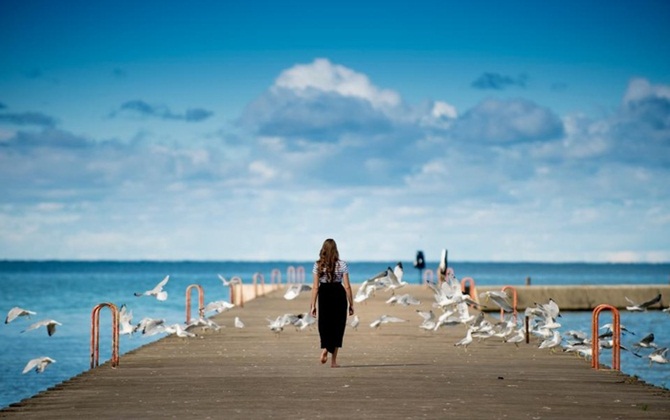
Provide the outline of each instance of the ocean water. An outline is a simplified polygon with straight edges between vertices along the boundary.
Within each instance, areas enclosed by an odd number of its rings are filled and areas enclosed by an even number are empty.
[[[205,292],[205,303],[229,299],[228,288],[223,286],[217,273],[229,279],[236,276],[249,284],[256,273],[263,274],[266,283],[270,282],[274,270],[281,272],[283,284],[290,277],[299,281],[301,268],[305,270],[309,282],[312,262],[77,262],[52,261],[0,261],[0,315],[4,318],[11,307],[18,306],[38,313],[29,319],[22,317],[0,327],[0,408],[20,401],[89,369],[91,312],[100,303],[111,302],[119,306],[126,304],[133,312],[134,324],[144,317],[163,318],[167,324],[183,323],[185,319],[185,290],[191,284],[200,284]],[[491,263],[450,262],[458,278],[472,277],[478,285],[523,285],[529,276],[533,285],[669,284],[670,264],[589,264]],[[629,349],[647,333],[654,333],[659,346],[670,347],[670,314],[656,310],[642,313],[621,312],[621,323],[636,334],[623,334],[622,344]],[[621,370],[657,386],[670,388],[670,364],[650,366],[647,358],[633,356],[628,350],[621,353]],[[349,262],[352,284],[358,284],[397,261],[383,262]],[[100,364],[111,358],[111,316],[108,308],[100,312]],[[572,329],[590,333],[591,312],[563,313],[560,320],[562,332]],[[167,275],[171,276],[166,288],[170,296],[163,303],[151,297],[135,297],[134,293],[151,289]],[[120,336],[120,350],[122,354],[164,337],[160,334],[152,337]],[[21,373],[29,359],[48,355],[57,361],[41,374]],[[435,263],[428,263],[429,270],[420,272],[413,267],[412,262],[403,262],[406,281],[418,284],[423,276],[429,278]],[[54,319],[62,324],[50,338],[44,328],[22,332],[32,323],[44,319]],[[610,350],[602,350],[599,361],[610,366],[612,358]],[[194,291],[192,305],[194,317],[197,310],[197,295]],[[602,324],[610,320],[605,312],[600,319]]]

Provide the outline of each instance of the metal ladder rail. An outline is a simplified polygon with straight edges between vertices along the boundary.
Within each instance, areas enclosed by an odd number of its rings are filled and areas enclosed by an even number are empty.
[[[91,369],[99,365],[99,314],[101,309],[105,307],[109,307],[112,314],[112,349],[111,364],[112,368],[116,368],[119,364],[119,315],[118,308],[112,303],[106,302],[96,305],[93,309],[91,315],[91,344],[90,348],[91,352],[91,356],[90,365]]]
[[[601,304],[594,309],[592,315],[592,368],[597,370],[600,368],[599,361],[599,352],[600,348],[598,335],[599,325],[599,314],[604,310],[610,310],[613,317],[613,339],[612,354],[613,360],[612,365],[612,369],[620,371],[620,337],[621,333],[620,316],[618,309],[612,305],[606,304]]]
[[[186,319],[185,323],[189,324],[191,320],[191,298],[192,294],[191,292],[193,288],[196,288],[198,293],[198,300],[199,308],[198,313],[200,318],[203,318],[204,314],[204,306],[205,308],[204,299],[204,290],[201,285],[197,284],[190,284],[186,289],[186,300],[185,304],[186,308]]]

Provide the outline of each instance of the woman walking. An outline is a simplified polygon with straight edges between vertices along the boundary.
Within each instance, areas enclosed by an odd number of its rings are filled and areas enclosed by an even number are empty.
[[[347,305],[349,316],[354,314],[352,294],[349,278],[348,267],[345,261],[339,259],[339,255],[336,243],[333,239],[326,239],[321,248],[318,260],[313,265],[313,282],[310,313],[317,318],[320,337],[320,346],[322,350],[320,360],[323,365],[327,362],[329,352],[331,356],[331,368],[340,367],[337,363],[338,350],[342,345],[347,316]],[[318,300],[318,317],[317,314],[317,298]]]

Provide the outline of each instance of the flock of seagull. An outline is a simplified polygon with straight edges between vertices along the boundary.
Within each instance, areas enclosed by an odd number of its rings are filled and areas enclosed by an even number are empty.
[[[562,334],[558,329],[562,326],[558,321],[561,316],[559,305],[551,298],[546,303],[537,303],[525,309],[524,315],[529,321],[528,329],[516,318],[510,297],[503,290],[482,292],[477,301],[462,291],[461,284],[451,271],[445,280],[439,285],[428,283],[435,296],[430,309],[415,309],[421,320],[418,328],[433,332],[445,327],[461,325],[466,327],[465,337],[452,344],[466,348],[474,342],[492,338],[516,345],[525,341],[527,333],[539,339],[538,348],[573,352],[587,359],[591,358],[592,341],[584,331],[571,330]],[[391,295],[385,302],[390,305],[421,305],[420,301],[409,294],[395,293],[407,284],[403,279],[403,263],[398,263],[394,269],[390,267],[365,281],[358,287],[353,302],[361,303],[375,296],[378,291],[390,291]],[[668,347],[659,347],[654,342],[654,334],[652,333],[633,343],[631,353],[637,357],[646,357],[651,364],[668,364]],[[270,330],[277,332],[291,324],[302,330],[315,321],[306,314],[294,316],[287,314],[270,321]],[[644,311],[661,301],[662,295],[658,295],[644,302],[635,302],[627,297],[626,311],[634,312]],[[598,349],[609,349],[613,348],[612,326],[608,324],[600,328],[604,332],[598,336]],[[475,314],[470,310],[487,308],[490,303],[501,309],[505,315],[501,321],[490,321],[482,310]],[[387,323],[401,323],[410,321],[384,313],[372,321],[369,326],[376,329]],[[284,293],[287,300],[295,299],[302,291],[312,290],[310,285],[293,285]],[[348,325],[357,330],[361,321],[356,314]],[[622,333],[634,334],[621,325]],[[624,346],[620,345],[622,350],[629,350]],[[670,312],[666,307],[663,312]]]
[[[420,319],[419,328],[431,332],[447,327],[466,326],[465,337],[452,344],[465,349],[474,342],[486,339],[496,339],[516,345],[526,340],[526,327],[518,321],[508,295],[503,291],[487,291],[480,294],[478,301],[462,291],[461,284],[451,271],[441,284],[427,283],[433,292],[434,300],[430,309],[415,309]],[[561,325],[557,320],[561,316],[559,305],[552,299],[545,303],[538,303],[526,309],[524,315],[530,320],[528,333],[540,339],[538,348],[573,352],[585,358],[591,358],[592,341],[585,332],[572,330],[562,334],[558,331]],[[199,337],[188,329],[194,326],[217,331],[222,327],[204,315],[214,313],[221,313],[236,307],[224,299],[208,303],[198,317],[185,324],[166,324],[165,319],[145,317],[134,325],[132,311],[124,303],[119,310],[119,335],[139,334],[147,336],[163,333],[185,338]],[[354,297],[354,302],[361,303],[375,296],[378,291],[391,292],[390,297],[385,302],[390,305],[417,306],[422,302],[409,294],[395,294],[408,283],[403,280],[403,264],[398,262],[394,269],[390,267],[364,281],[358,288]],[[659,347],[652,332],[632,344],[631,353],[638,357],[647,357],[651,364],[668,364],[668,347]],[[286,313],[268,320],[268,329],[278,335],[289,325],[299,331],[313,328],[317,320],[308,313],[294,314]],[[164,289],[169,280],[169,274],[151,289],[133,294],[138,297],[149,296],[161,301],[167,300],[169,294]],[[41,374],[54,360],[46,355],[28,361],[22,373],[33,371]],[[45,327],[48,335],[52,336],[61,323],[52,319],[45,319],[29,325],[21,333]],[[628,311],[645,311],[662,300],[660,294],[645,302],[634,302],[626,296]],[[303,292],[311,291],[312,286],[302,283],[289,284],[284,294],[285,300],[293,300]],[[408,320],[383,313],[370,323],[368,327],[376,329],[385,324],[410,322]],[[507,315],[500,321],[489,321],[482,310],[474,313],[470,309],[481,309],[491,303]],[[608,324],[601,327],[604,332],[598,336],[599,349],[613,348],[612,326]],[[19,307],[10,309],[5,320],[6,325],[19,318],[30,318],[38,313]],[[356,314],[347,325],[358,330],[360,319]],[[236,328],[245,328],[244,322],[236,315],[233,324]],[[219,274],[219,278],[225,288],[238,279],[228,280]],[[635,334],[620,326],[623,334]],[[621,350],[630,350],[622,345]],[[670,311],[667,307],[664,312]]]
[[[57,361],[47,356],[39,356],[28,361],[22,372],[24,374],[32,370],[38,373],[42,373],[51,363],[55,363]],[[42,327],[46,329],[48,336],[52,336],[56,331],[56,327],[63,325],[59,322],[52,319],[44,319],[33,323],[21,331],[21,333],[38,329]],[[18,307],[14,307],[9,310],[5,320],[5,325],[10,323],[18,318],[29,318],[33,315],[37,315],[36,311],[33,311]]]
[[[222,327],[204,315],[208,313],[221,313],[232,309],[235,305],[225,300],[219,300],[208,303],[204,308],[201,315],[197,319],[193,319],[188,323],[182,324],[176,323],[167,325],[165,319],[145,317],[135,324],[133,322],[133,313],[125,303],[119,308],[119,335],[127,335],[140,334],[144,336],[152,336],[160,333],[173,334],[179,337],[198,337],[195,333],[189,331],[190,327],[198,326],[204,329],[210,328],[218,331]],[[135,292],[133,296],[140,297],[146,296],[152,297],[160,301],[166,301],[169,293],[164,289],[168,282],[170,276],[168,275],[152,288],[143,292]],[[22,371],[23,374],[32,371],[43,373],[48,366],[57,361],[48,356],[42,356],[29,360]],[[49,337],[56,333],[56,327],[63,324],[53,319],[44,319],[31,324],[21,331],[21,333],[45,327]],[[37,312],[19,307],[13,307],[8,312],[4,324],[8,324],[18,319],[34,316]],[[233,325],[237,328],[245,328],[244,323],[239,317],[235,317]],[[223,276],[218,275],[225,287],[230,284]]]

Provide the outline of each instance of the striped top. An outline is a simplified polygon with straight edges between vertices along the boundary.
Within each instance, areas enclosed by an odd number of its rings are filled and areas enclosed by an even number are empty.
[[[343,280],[344,274],[348,273],[348,267],[346,262],[342,260],[338,260],[335,271],[335,277],[334,282],[341,283]],[[328,281],[326,276],[323,273],[319,278],[319,283],[327,283]],[[318,262],[314,262],[312,273],[317,274]]]

